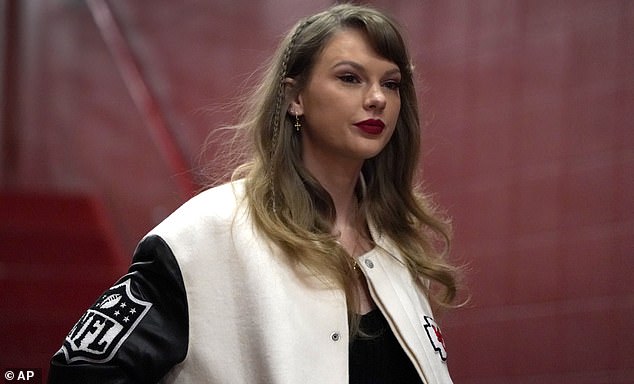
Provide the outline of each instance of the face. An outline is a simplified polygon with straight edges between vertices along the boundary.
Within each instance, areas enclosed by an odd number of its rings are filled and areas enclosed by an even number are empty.
[[[354,29],[345,29],[336,33],[327,43],[317,58],[306,85],[295,97],[289,108],[291,115],[300,114],[302,122],[301,134],[302,150],[302,158],[306,167],[310,169],[316,166],[351,165],[360,168],[365,160],[375,156],[385,147],[394,131],[400,109],[400,97],[399,88],[401,77],[398,65],[378,55],[370,45],[364,32]]]

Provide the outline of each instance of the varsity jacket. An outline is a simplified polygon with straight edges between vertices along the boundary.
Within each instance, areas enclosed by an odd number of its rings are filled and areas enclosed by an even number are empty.
[[[244,181],[238,181],[207,190],[188,201],[143,238],[136,250],[129,272],[104,293],[74,326],[51,361],[48,383],[200,383],[347,384],[349,340],[346,302],[344,293],[307,272],[289,265],[279,250],[254,227],[244,200]],[[367,279],[371,294],[424,383],[450,383],[443,340],[425,295],[402,262],[397,248],[370,224],[371,234],[377,247],[357,260]]]

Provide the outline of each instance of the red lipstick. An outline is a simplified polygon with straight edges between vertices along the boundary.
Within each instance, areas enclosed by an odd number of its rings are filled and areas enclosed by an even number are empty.
[[[373,135],[377,135],[381,133],[385,127],[385,124],[381,120],[375,119],[366,119],[368,120],[361,121],[353,124],[364,132]]]

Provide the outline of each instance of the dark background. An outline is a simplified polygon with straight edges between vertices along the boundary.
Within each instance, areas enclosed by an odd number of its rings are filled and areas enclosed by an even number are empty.
[[[393,14],[404,27],[417,68],[424,127],[424,177],[427,188],[455,220],[454,260],[470,264],[467,282],[473,299],[466,307],[442,317],[451,373],[457,383],[634,383],[634,2],[626,0],[435,0],[378,0],[369,2]],[[272,52],[279,38],[298,18],[329,6],[332,0],[216,0],[212,1],[130,0],[1,0],[0,5],[1,124],[0,129],[0,367],[44,367],[84,309],[124,271],[138,239],[200,187],[202,167],[207,163],[219,175],[223,163],[217,156],[227,137],[218,128],[236,120],[231,107],[252,74]],[[204,145],[209,132],[215,140]]]

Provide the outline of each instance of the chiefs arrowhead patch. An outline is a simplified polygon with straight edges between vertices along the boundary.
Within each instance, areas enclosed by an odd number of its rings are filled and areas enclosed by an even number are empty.
[[[433,348],[440,356],[443,362],[447,360],[447,354],[443,337],[439,327],[436,323],[433,318],[424,315],[424,327],[428,336],[430,342]]]

